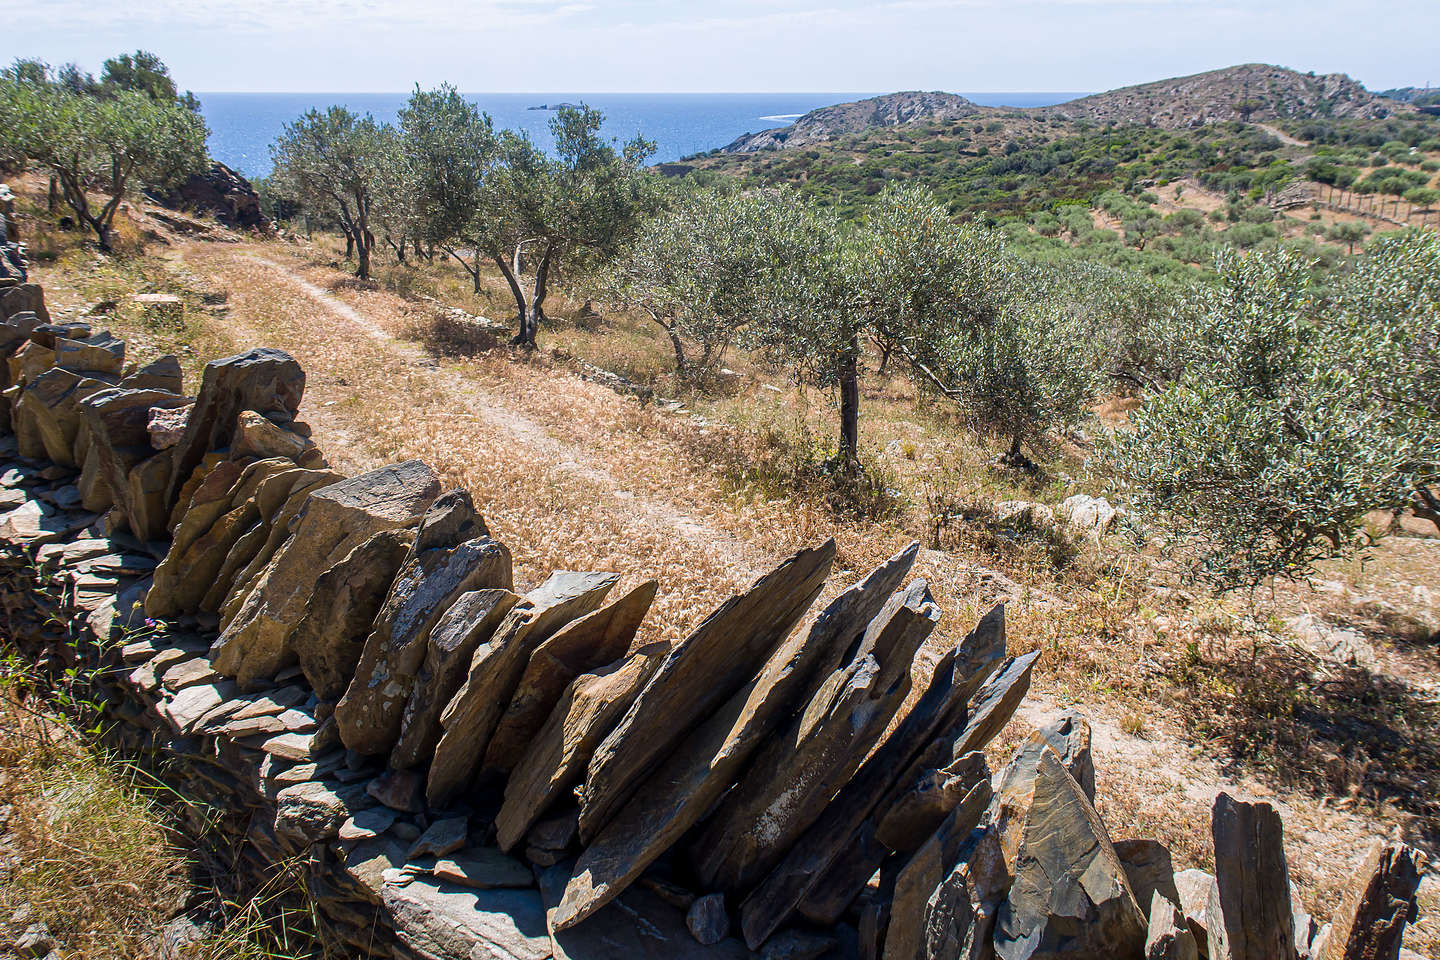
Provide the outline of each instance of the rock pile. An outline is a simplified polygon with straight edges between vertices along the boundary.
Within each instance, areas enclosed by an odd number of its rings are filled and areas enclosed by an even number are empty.
[[[916,691],[915,655],[942,617],[923,580],[910,578],[919,547],[913,543],[812,614],[836,558],[833,541],[797,552],[672,643],[635,640],[658,587],[611,572],[557,572],[526,593],[515,586],[510,555],[464,490],[445,491],[429,466],[412,460],[346,478],[329,469],[298,416],[305,374],[287,354],[262,348],[209,364],[196,396],[186,396],[174,359],[127,366],[124,343],[82,323],[50,323],[38,287],[0,301],[4,367],[0,558],[16,642],[57,670],[84,658],[109,666],[98,692],[125,748],[161,756],[177,790],[222,813],[245,874],[262,877],[279,864],[300,864],[327,928],[353,951],[404,958],[928,958],[1345,958],[1395,955],[1421,869],[1420,855],[1399,844],[1378,844],[1334,925],[1318,931],[1293,903],[1275,811],[1222,796],[1215,807],[1216,874],[1174,873],[1165,847],[1145,840],[1114,841],[1097,813],[1088,725],[1069,713],[1035,733],[993,774],[983,752],[1024,698],[1038,653],[1007,658],[1004,610],[998,606],[944,653]]]
[[[181,185],[157,199],[166,206],[211,214],[227,226],[250,228],[259,227],[266,223],[259,197],[248,180],[224,164],[217,161],[206,172],[193,174]]]

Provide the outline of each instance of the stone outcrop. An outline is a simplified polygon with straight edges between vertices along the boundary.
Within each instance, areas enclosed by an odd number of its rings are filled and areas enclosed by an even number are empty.
[[[190,210],[211,215],[228,227],[255,228],[267,224],[260,207],[260,199],[248,180],[224,164],[214,160],[206,172],[193,174],[182,184],[159,198],[162,203],[173,208]]]
[[[1278,815],[1267,805],[1218,797],[1211,826],[1217,873],[1175,872],[1169,849],[1144,837],[1113,842],[1094,805],[1101,794],[1087,722],[1073,711],[1047,718],[991,777],[983,756],[1025,696],[1038,652],[1008,656],[1003,607],[994,608],[959,643],[933,643],[925,686],[909,696],[917,649],[941,620],[922,580],[905,585],[919,547],[906,547],[797,626],[822,590],[836,551],[830,541],[789,557],[675,643],[636,640],[658,585],[638,578],[607,604],[623,573],[557,573],[521,595],[513,584],[509,549],[492,537],[464,490],[442,495],[434,471],[414,460],[343,478],[332,472],[296,414],[304,374],[284,354],[259,350],[211,364],[198,399],[186,398],[174,359],[125,372],[122,344],[82,322],[42,322],[31,291],[0,324],[5,400],[0,435],[0,584],[9,641],[56,682],[88,676],[109,744],[168,784],[198,840],[223,849],[235,883],[265,884],[279,869],[303,873],[309,912],[341,952],[403,960],[467,958],[922,958],[932,960],[1291,957],[1329,960],[1397,955],[1425,862],[1403,843],[1379,843],[1356,873],[1333,925],[1319,929],[1292,896]]]

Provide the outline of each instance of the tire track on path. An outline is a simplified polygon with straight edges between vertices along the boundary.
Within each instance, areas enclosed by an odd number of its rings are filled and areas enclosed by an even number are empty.
[[[496,431],[509,435],[529,450],[542,456],[553,469],[595,485],[625,504],[639,520],[661,524],[691,544],[713,554],[736,572],[737,581],[747,583],[773,565],[774,559],[731,533],[715,528],[668,502],[630,488],[609,470],[597,464],[582,449],[552,436],[544,423],[506,404],[503,399],[458,372],[436,369],[431,374],[463,408],[463,412]],[[418,345],[394,336],[372,318],[276,260],[248,252],[237,256],[264,268],[268,274],[294,288],[333,319],[340,320],[410,363],[418,364],[428,358]],[[435,411],[416,411],[422,415],[433,415]]]

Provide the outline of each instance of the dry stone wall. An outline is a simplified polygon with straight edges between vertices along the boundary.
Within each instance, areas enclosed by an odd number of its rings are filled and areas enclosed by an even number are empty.
[[[1079,714],[1059,714],[993,772],[983,751],[1023,700],[1038,653],[1009,658],[1000,606],[944,651],[921,691],[912,691],[914,656],[942,619],[924,581],[910,577],[919,546],[911,545],[815,611],[835,559],[833,541],[797,552],[672,643],[635,641],[657,588],[652,580],[616,597],[619,573],[558,571],[526,593],[515,586],[510,555],[464,490],[445,491],[428,465],[411,460],[345,478],[331,469],[298,416],[305,374],[287,354],[261,348],[208,364],[196,396],[187,396],[173,357],[135,369],[121,341],[82,322],[49,322],[39,287],[11,285],[1,296],[0,547],[8,637],[45,668],[93,667],[110,735],[133,754],[152,758],[179,792],[220,819],[240,878],[301,869],[328,937],[349,955],[407,958],[880,958],[898,960],[1396,957],[1424,859],[1404,845],[1378,842],[1335,924],[1319,930],[1292,901],[1278,814],[1268,805],[1221,797],[1214,811],[1217,875],[1173,871],[1168,850],[1150,840],[1115,840],[1096,811],[1089,727]]]

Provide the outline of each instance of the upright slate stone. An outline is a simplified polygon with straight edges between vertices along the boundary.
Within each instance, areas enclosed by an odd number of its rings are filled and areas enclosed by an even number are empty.
[[[39,284],[23,283],[0,292],[0,319],[8,319],[19,313],[26,312],[34,313],[42,323],[49,324],[50,316],[44,302],[43,288]]]
[[[204,369],[202,383],[184,434],[174,449],[172,479],[166,495],[167,509],[174,505],[181,487],[208,451],[229,447],[239,414],[246,410],[291,417],[298,411],[305,384],[305,372],[289,354],[270,348],[256,348],[241,354],[208,363]]]
[[[644,582],[619,599],[564,626],[536,648],[524,670],[488,744],[480,777],[500,779],[508,775],[526,753],[536,732],[543,726],[567,685],[580,674],[612,662],[627,652],[656,594],[658,583],[653,580]]]
[[[576,678],[565,690],[546,723],[536,735],[527,754],[506,782],[503,805],[496,819],[498,842],[503,850],[512,850],[546,811],[568,793],[581,780],[593,752],[627,710],[666,657],[670,647],[662,641],[643,646],[624,659]]]
[[[1014,881],[997,917],[994,944],[998,960],[1025,960],[1071,956],[1081,960],[1138,956],[1143,951],[1148,927],[1146,917],[1136,901],[1108,833],[1088,797],[1051,747],[1042,747],[1034,776],[1033,801],[1026,812],[1019,849],[1014,862]]]
[[[747,760],[770,732],[813,694],[817,675],[823,668],[826,676],[848,647],[860,640],[867,625],[904,581],[918,552],[918,544],[912,544],[834,600],[805,631],[797,631],[773,653],[758,677],[740,690],[678,746],[590,844],[580,858],[557,915],[562,923],[580,922],[613,898],[696,824],[733,783]]]
[[[415,532],[405,529],[383,530],[354,548],[351,553],[320,576],[291,641],[306,679],[319,697],[326,700],[341,697],[354,677],[365,643],[399,569],[409,554]]]
[[[707,889],[735,891],[751,888],[776,866],[870,753],[910,691],[913,656],[942,615],[921,579],[893,596],[868,626],[852,658],[825,679],[800,716],[772,736],[757,753],[735,790],[729,793],[689,847],[692,866]]]
[[[514,607],[524,601],[509,589],[483,589],[464,593],[446,610],[427,637],[425,658],[418,673],[403,714],[400,736],[391,752],[389,765],[396,770],[407,770],[429,762],[433,756],[442,731],[441,714],[465,680],[475,648],[491,638]]]
[[[1291,889],[1283,842],[1283,825],[1278,812],[1268,802],[1241,802],[1221,791],[1212,807],[1212,834],[1216,863],[1215,882],[1208,911],[1210,960],[1296,960],[1294,916],[1291,907]]]
[[[1355,873],[1341,906],[1335,917],[1323,953],[1315,960],[1395,960],[1402,946],[1404,926],[1417,917],[1416,895],[1425,863],[1424,856],[1406,844],[1376,839],[1364,861]]]
[[[965,778],[970,785],[962,801],[908,860],[897,875],[885,948],[885,960],[916,960],[923,957],[926,934],[926,909],[932,895],[962,859],[968,859],[979,839],[972,836],[985,813],[991,798],[991,791],[983,755],[976,753]]]
[[[365,646],[355,676],[335,709],[341,740],[351,750],[370,756],[388,753],[400,736],[403,712],[426,654],[426,642],[432,628],[457,597],[468,591],[482,588],[509,589],[513,586],[512,564],[509,550],[489,536],[465,491],[457,490],[438,498],[426,514],[408,557],[397,574]]]
[[[834,925],[869,880],[888,852],[875,838],[875,813],[897,786],[920,775],[914,760],[942,733],[955,725],[964,728],[967,702],[1005,650],[1004,607],[996,605],[970,633],[938,660],[923,694],[892,733],[861,766],[791,850],[741,906],[748,939],[768,937],[803,902],[805,915],[823,925]]]
[[[420,461],[408,461],[379,469],[310,492],[290,528],[290,535],[240,602],[212,649],[216,670],[239,681],[243,688],[256,689],[284,668],[299,661],[289,639],[302,618],[318,577],[362,543],[380,531],[416,525],[439,493],[439,482],[430,468]]]
[[[752,679],[777,645],[788,635],[821,590],[834,560],[835,546],[832,539],[817,548],[802,550],[756,581],[746,593],[731,598],[704,620],[688,638],[674,646],[663,664],[617,726],[592,757],[582,793],[580,835],[583,843],[593,839],[654,768],[698,725]]]
[[[425,790],[432,805],[442,806],[474,787],[491,737],[534,650],[568,623],[597,609],[619,578],[616,573],[557,571],[538,588],[525,595],[525,602],[514,607],[493,636],[474,650],[465,679],[441,715],[441,733]]]

